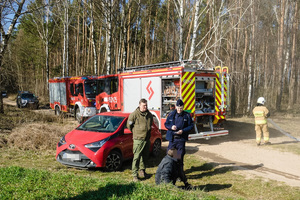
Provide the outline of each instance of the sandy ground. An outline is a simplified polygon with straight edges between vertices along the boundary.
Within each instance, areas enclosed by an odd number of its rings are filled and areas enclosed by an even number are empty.
[[[273,125],[269,124],[271,146],[256,146],[253,119],[249,118],[235,118],[233,119],[228,119],[226,127],[229,131],[229,135],[225,136],[212,138],[209,140],[201,139],[190,141],[188,141],[186,146],[187,154],[193,154],[208,162],[212,163],[217,167],[230,167],[233,172],[243,175],[248,178],[259,177],[265,180],[274,180],[286,183],[287,185],[300,187],[300,156],[290,152],[285,152],[279,149],[288,146],[299,151],[300,153],[300,143],[280,133]],[[300,123],[299,125],[300,118],[290,117],[282,117],[275,116],[272,120],[284,130],[300,140]],[[54,112],[48,109],[40,109],[35,112],[45,112],[50,114],[54,114]],[[4,98],[4,104],[16,105],[14,101]],[[162,146],[166,148],[169,142],[163,142]]]

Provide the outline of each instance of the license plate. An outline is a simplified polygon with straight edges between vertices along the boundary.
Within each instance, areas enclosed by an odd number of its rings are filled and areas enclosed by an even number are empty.
[[[80,155],[78,154],[74,154],[64,153],[62,157],[64,158],[62,159],[64,159],[77,160],[75,161],[81,160],[80,157]]]

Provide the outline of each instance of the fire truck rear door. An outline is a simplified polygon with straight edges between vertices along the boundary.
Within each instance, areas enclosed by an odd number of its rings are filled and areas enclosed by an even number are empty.
[[[153,111],[155,110],[157,111],[161,109],[161,99],[162,101],[161,94],[161,77],[149,77],[147,78],[142,78],[142,91],[141,89],[142,94],[142,98],[145,98],[148,102],[148,109]]]
[[[148,102],[148,109],[151,110],[160,110],[161,108],[161,77],[148,77],[146,78],[145,78],[124,79],[123,85],[124,89],[123,95],[124,99],[124,111],[127,112],[132,112],[138,107],[138,103],[141,98],[145,98]],[[160,118],[160,115],[156,117]]]

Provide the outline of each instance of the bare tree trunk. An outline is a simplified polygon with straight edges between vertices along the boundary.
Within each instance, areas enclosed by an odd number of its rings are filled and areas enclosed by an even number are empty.
[[[184,2],[183,0],[179,0],[180,5],[179,12],[179,24],[180,28],[179,33],[179,60],[182,60],[183,58],[183,25],[184,11],[183,6]]]
[[[190,51],[189,60],[192,60],[194,56],[195,48],[195,40],[197,36],[198,24],[198,22],[199,16],[200,2],[202,4],[202,0],[201,1],[201,2],[200,1],[201,0],[198,0],[197,2],[196,0],[195,7],[194,20],[194,24],[192,38],[191,46]]]
[[[130,62],[130,54],[131,56],[130,49],[130,36],[131,30],[130,32],[131,22],[131,16],[132,8],[131,4],[132,0],[130,0],[128,1],[129,9],[128,17],[127,28],[127,52],[126,67],[128,67]]]
[[[98,60],[97,65],[98,63],[97,70],[97,74],[100,75],[101,75],[101,53],[100,55],[101,51],[101,45],[102,47],[101,43],[101,39],[99,39],[98,48],[98,54],[99,52]],[[99,38],[102,38],[102,24],[101,27],[99,29]]]
[[[90,1],[90,5],[91,21],[91,39],[93,51],[93,57],[94,63],[93,61],[94,74],[97,75],[97,60],[98,62],[97,58],[96,45],[95,36],[94,38],[95,33],[94,28],[94,15],[93,17],[94,6],[92,1]]]
[[[166,30],[167,28],[166,33],[165,49],[166,55],[169,56],[168,52],[169,46],[169,28],[170,12],[170,0],[167,0],[167,20],[166,18],[167,23],[166,23],[167,25]]]
[[[76,54],[75,52],[76,56],[75,54],[76,60],[75,58],[76,62],[75,67],[76,76],[78,76],[80,71],[79,72],[79,68],[80,64],[79,65],[80,58],[79,54],[80,48],[80,17],[78,14],[77,23],[77,29],[76,44]]]
[[[151,41],[150,35],[151,19],[151,13],[152,5],[149,1],[148,6],[148,8],[147,13],[148,11],[147,17],[145,19],[145,59],[144,64],[150,64],[150,39]]]
[[[64,14],[63,27],[64,25],[63,32],[64,41],[63,46],[63,65],[62,76],[68,76],[69,74],[68,58],[69,50],[68,48],[69,44],[68,28],[69,24],[69,16],[68,12],[69,4],[68,0],[64,0],[63,5],[64,10]]]
[[[113,0],[106,0],[108,6],[106,14],[107,29],[106,34],[106,49],[107,53],[106,60],[106,65],[107,69],[106,70],[106,74],[110,74],[111,72],[111,44],[112,26],[111,22],[112,8]]]
[[[127,23],[125,14],[126,10],[126,4],[125,0],[123,0],[122,7],[123,7],[122,14],[123,30],[123,49],[122,64],[122,68],[126,68],[127,54],[127,49],[128,51],[127,46]],[[128,23],[129,25],[129,21],[128,19]]]
[[[283,74],[283,55],[284,31],[284,20],[285,4],[286,0],[281,0],[281,8],[279,26],[279,36],[278,34],[279,41],[277,58],[278,60],[278,66],[277,71],[279,72],[278,75],[278,79],[280,80],[280,84],[277,84],[277,95],[276,108],[279,112],[281,109],[281,104],[283,89],[283,81],[284,79],[282,78]]]
[[[155,36],[156,38],[156,31],[157,17],[157,13],[158,11],[156,7],[155,18],[153,30],[153,35],[152,33],[153,37],[153,44],[151,50],[151,54],[149,55],[151,55],[150,59],[152,62],[154,56],[155,58],[156,56],[155,50],[157,47],[156,43],[155,40],[156,42]]]
[[[82,53],[81,68],[81,75],[86,73],[86,65],[87,57],[86,53],[87,45],[87,30],[86,19],[87,17],[86,0],[84,0],[83,6],[83,10],[82,25]]]
[[[49,86],[48,83],[50,77],[49,70],[49,22],[50,8],[49,1],[46,7],[46,34],[45,49],[46,57],[45,61],[46,73],[46,82],[47,87],[46,87],[48,91]]]
[[[254,5],[252,5],[251,8],[251,24],[252,24],[250,32],[249,42],[249,58],[248,75],[248,96],[247,107],[247,111],[248,115],[250,113],[251,105],[252,94],[253,84],[252,77],[253,59],[253,55],[254,31]]]
[[[298,1],[294,2],[294,15],[293,19],[292,36],[292,46],[291,65],[291,70],[289,86],[289,96],[288,105],[288,109],[292,110],[296,101],[297,90],[295,89],[296,87],[296,77],[297,73],[296,66],[296,45],[297,39],[296,41],[297,28],[298,20],[297,16],[298,8]]]

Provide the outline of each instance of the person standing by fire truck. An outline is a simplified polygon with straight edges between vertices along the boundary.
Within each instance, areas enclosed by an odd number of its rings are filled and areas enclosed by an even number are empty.
[[[138,170],[139,172],[139,177],[142,178],[147,178],[148,176],[145,171],[146,167],[146,163],[148,158],[150,146],[151,126],[153,122],[153,116],[147,107],[147,100],[142,98],[139,102],[139,106],[134,112],[130,114],[128,119],[127,126],[133,134],[133,150],[134,156],[132,164],[132,169],[133,181],[138,181]]]
[[[169,144],[167,150],[174,148],[178,149],[177,150],[177,152],[180,156],[181,168],[180,173],[182,173],[180,177],[181,177],[185,180],[182,180],[185,184],[187,186],[189,185],[187,181],[185,174],[184,176],[183,165],[185,152],[185,144],[188,139],[189,132],[193,129],[193,122],[191,116],[188,112],[183,111],[184,105],[183,101],[180,98],[176,103],[176,109],[169,114],[167,118],[165,123],[165,127],[169,130],[167,130],[166,138],[169,142]]]
[[[255,118],[256,141],[258,147],[261,143],[261,139],[262,135],[263,132],[264,144],[266,145],[270,144],[269,139],[269,132],[268,128],[267,119],[270,115],[270,113],[268,109],[267,109],[265,105],[264,107],[265,101],[264,97],[259,97],[257,101],[257,105],[253,110],[253,114]]]

